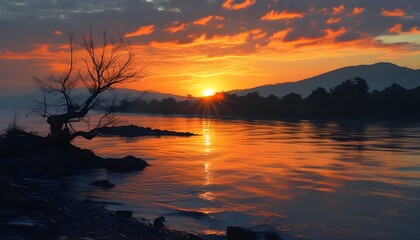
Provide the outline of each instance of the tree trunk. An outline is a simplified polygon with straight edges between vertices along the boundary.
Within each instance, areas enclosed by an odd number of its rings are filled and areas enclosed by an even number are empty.
[[[62,116],[58,115],[53,115],[47,118],[47,122],[50,126],[50,137],[59,144],[69,144],[71,140],[70,133],[68,128],[64,128],[65,123],[66,123],[65,119]]]

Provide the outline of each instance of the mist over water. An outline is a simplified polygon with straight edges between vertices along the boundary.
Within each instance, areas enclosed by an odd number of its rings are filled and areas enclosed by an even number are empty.
[[[306,239],[415,239],[419,237],[420,207],[420,123],[352,122],[321,122],[303,121],[291,122],[264,120],[246,120],[199,118],[176,116],[122,115],[127,124],[179,131],[189,131],[202,135],[193,137],[144,137],[131,139],[118,137],[98,137],[91,141],[76,139],[73,144],[90,149],[100,156],[108,157],[137,156],[146,160],[152,165],[141,172],[132,174],[118,174],[102,171],[72,178],[72,190],[82,198],[110,202],[107,208],[133,210],[136,217],[145,217],[152,220],[160,215],[167,218],[166,226],[202,234],[223,232],[230,225],[277,231],[284,237],[302,237]],[[89,186],[89,182],[105,178],[116,184],[115,188],[104,190]],[[39,123],[38,128],[46,127]]]

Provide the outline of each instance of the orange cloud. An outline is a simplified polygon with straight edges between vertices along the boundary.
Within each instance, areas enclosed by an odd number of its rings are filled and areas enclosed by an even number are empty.
[[[64,33],[60,32],[62,31],[56,30],[54,32],[55,35],[61,35]]]
[[[402,31],[402,29],[403,25],[401,24],[396,24],[391,28],[390,27],[389,32],[392,33],[401,33]]]
[[[241,3],[234,3],[234,0],[226,0],[222,5],[223,8],[231,10],[236,10],[248,7],[254,4],[255,4],[256,0],[246,0]]]
[[[38,44],[34,46],[36,47],[35,48],[28,52],[20,53],[11,52],[7,51],[0,55],[0,59],[12,59],[16,60],[37,59],[55,59],[53,55],[50,53],[50,49],[51,45],[49,44]]]
[[[412,27],[414,28],[410,29],[409,33],[416,34],[420,34],[420,29],[417,28],[419,27]]]
[[[301,13],[296,13],[283,11],[280,13],[276,12],[275,10],[271,10],[271,11],[267,13],[267,14],[262,17],[261,16],[261,20],[276,20],[287,19],[298,18],[302,18],[303,16],[303,14]]]
[[[213,16],[211,14],[210,16],[199,19],[193,22],[193,24],[200,25],[205,25],[212,20]]]
[[[333,18],[329,18],[326,22],[327,24],[331,24],[336,23],[341,21],[341,18],[337,17],[338,18],[331,17]]]
[[[332,11],[333,10],[332,14],[335,14],[333,15],[341,13],[345,10],[345,7],[342,3],[341,5],[337,7],[333,7]]]
[[[166,31],[170,31],[171,33],[175,33],[186,29],[186,28],[189,24],[182,23],[180,24],[179,22],[175,21],[172,23],[176,26],[169,27],[166,29],[164,30]]]
[[[284,39],[289,32],[293,30],[293,28],[286,28],[288,29],[277,31],[279,32],[276,32],[271,36],[269,40],[270,40],[270,42],[278,41],[279,42],[283,42],[284,40]]]
[[[361,7],[356,7],[358,6],[354,7],[353,12],[354,15],[357,15],[365,11],[365,8]]]
[[[403,24],[396,24],[388,30],[391,33],[395,33],[400,34],[398,33],[411,34],[420,34],[420,29],[416,28],[418,27],[413,27],[408,31],[403,31]]]
[[[265,37],[266,37],[267,33],[268,32],[266,32],[262,29],[254,29],[250,31],[250,35],[253,37],[251,38],[255,40],[257,39],[261,39]]]
[[[205,17],[197,20],[193,22],[193,24],[198,25],[208,25],[206,24],[210,22],[210,21],[214,19],[218,20],[222,20],[225,18],[221,16],[215,16],[211,15],[209,16]]]
[[[405,12],[402,10],[398,8],[394,10],[381,9],[381,14],[382,16],[393,17],[401,17],[405,15]]]
[[[144,35],[147,35],[153,32],[154,30],[154,25],[148,25],[146,26],[140,27],[140,28],[133,32],[127,33],[123,36],[126,37],[132,37]]]

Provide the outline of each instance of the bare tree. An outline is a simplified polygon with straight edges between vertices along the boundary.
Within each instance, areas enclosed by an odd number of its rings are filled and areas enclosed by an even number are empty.
[[[97,129],[104,126],[115,124],[116,119],[112,114],[116,103],[102,97],[103,93],[123,83],[137,81],[144,77],[144,68],[139,68],[134,62],[135,54],[128,44],[124,42],[122,38],[114,39],[104,31],[101,41],[95,41],[91,30],[89,35],[82,37],[80,41],[76,41],[74,35],[69,35],[69,59],[66,72],[59,76],[53,75],[47,78],[34,78],[40,88],[44,94],[43,100],[39,101],[40,105],[35,111],[46,118],[50,128],[50,137],[68,143],[77,136],[81,136],[87,139],[91,139],[98,134]],[[100,116],[96,116],[96,123],[92,129],[91,123],[92,118],[88,113],[93,109],[101,109],[105,112]],[[88,131],[79,131],[74,128],[73,123],[83,121],[87,122],[90,126]],[[75,49],[78,45],[84,53],[75,60]],[[74,94],[75,88],[84,88],[87,93],[83,94]]]

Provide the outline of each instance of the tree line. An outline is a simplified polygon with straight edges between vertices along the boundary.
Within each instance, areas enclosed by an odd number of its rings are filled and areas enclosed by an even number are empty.
[[[397,84],[392,85],[381,91],[374,90],[370,92],[366,80],[357,77],[344,81],[339,85],[329,90],[319,87],[305,98],[294,92],[280,98],[273,95],[262,97],[257,92],[249,93],[243,96],[237,96],[236,94],[218,93],[213,96],[182,101],[177,101],[173,98],[167,98],[160,101],[155,100],[147,101],[139,99],[131,101],[125,99],[115,110],[119,112],[145,113],[202,115],[215,116],[246,116],[290,118],[325,119],[335,118],[352,119],[386,119],[390,120],[407,119],[420,119],[420,87],[413,89],[406,89]]]

